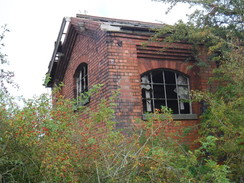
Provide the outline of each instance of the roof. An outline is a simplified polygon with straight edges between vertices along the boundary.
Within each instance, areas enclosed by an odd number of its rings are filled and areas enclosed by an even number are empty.
[[[164,24],[155,23],[130,20],[119,19],[103,17],[93,16],[81,14],[77,14],[76,17],[76,18],[90,20],[98,22],[102,23],[101,24],[101,28],[106,27],[104,26],[109,25],[112,27],[116,27],[123,28],[121,29],[117,29],[118,31],[122,31],[123,29],[124,28],[131,28],[148,31],[148,29],[158,28],[163,26]]]
[[[46,79],[47,87],[51,87],[53,86],[54,78],[53,78],[55,74],[58,61],[59,61],[60,57],[63,53],[59,52],[60,48],[62,48],[63,40],[66,39],[68,30],[70,27],[69,25],[71,21],[71,19],[82,22],[82,20],[90,20],[94,22],[97,22],[101,24],[100,28],[104,31],[111,32],[126,32],[130,31],[137,32],[147,32],[147,33],[151,31],[152,29],[162,27],[164,24],[145,22],[130,20],[117,19],[104,17],[93,16],[81,14],[77,14],[76,17],[72,18],[67,17],[63,18],[59,33],[57,39],[55,43],[54,50],[49,65],[47,74],[47,78],[51,77],[51,79],[47,81]]]

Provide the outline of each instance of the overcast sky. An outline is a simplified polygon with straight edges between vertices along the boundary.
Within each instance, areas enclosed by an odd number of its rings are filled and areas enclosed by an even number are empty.
[[[173,12],[166,16],[164,12],[166,11],[167,7],[165,4],[148,0],[0,0],[0,26],[7,24],[10,31],[6,36],[5,42],[5,52],[10,63],[11,70],[15,72],[15,81],[19,84],[20,88],[19,91],[11,91],[15,95],[22,95],[26,98],[30,98],[34,95],[38,95],[48,91],[43,85],[43,80],[48,69],[48,65],[51,58],[54,47],[54,43],[57,38],[61,23],[63,17],[75,17],[77,13],[114,18],[126,19],[153,22],[158,22],[172,24],[178,20],[184,18],[184,15],[189,12],[187,7],[183,5],[175,8]]]

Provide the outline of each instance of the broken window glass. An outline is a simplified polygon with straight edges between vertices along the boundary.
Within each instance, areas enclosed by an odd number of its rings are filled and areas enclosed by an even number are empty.
[[[189,78],[182,74],[174,71],[162,69],[153,70],[146,73],[141,76],[141,84],[142,92],[143,108],[144,112],[153,112],[157,109],[161,109],[162,106],[165,106],[171,108],[174,114],[191,114],[191,103],[189,103]]]
[[[87,64],[85,63],[83,63],[79,65],[75,73],[75,77],[76,85],[76,94],[77,104],[80,105],[84,105],[88,103],[89,102],[89,98],[86,95],[87,90],[88,92],[88,79],[87,68]]]

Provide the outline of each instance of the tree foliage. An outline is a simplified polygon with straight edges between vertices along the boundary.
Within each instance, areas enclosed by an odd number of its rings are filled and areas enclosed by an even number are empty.
[[[214,76],[211,81],[217,89],[201,92],[195,91],[193,95],[195,100],[207,103],[209,109],[203,114],[200,131],[201,135],[199,142],[201,146],[195,150],[186,150],[177,139],[165,134],[166,125],[173,125],[171,115],[168,109],[163,108],[155,114],[149,114],[148,121],[136,120],[131,131],[125,133],[116,129],[113,119],[114,114],[112,98],[108,101],[102,100],[97,110],[92,110],[86,107],[77,108],[73,100],[66,99],[58,93],[54,96],[55,106],[51,105],[50,96],[44,95],[25,101],[23,106],[19,107],[9,95],[1,90],[0,95],[0,181],[11,182],[122,182],[202,182],[216,183],[243,182],[243,111],[244,107],[243,92],[243,25],[243,3],[236,0],[231,1],[225,0],[218,1],[208,0],[204,1],[198,0],[160,0],[164,2],[171,3],[172,7],[179,2],[189,3],[191,5],[201,5],[202,9],[190,16],[190,21],[186,24],[179,22],[172,26],[166,26],[156,32],[155,39],[163,35],[166,42],[186,41],[194,45],[198,66],[204,65],[198,55],[203,44],[206,48],[209,62],[215,62],[219,65],[214,71]],[[6,64],[6,55],[1,53],[1,64]],[[81,120],[80,114],[84,112],[88,118]],[[6,81],[10,81],[7,76],[0,75]],[[0,42],[4,38],[4,34],[0,38]]]
[[[244,3],[240,0],[222,0],[218,1],[214,0],[158,0],[170,4],[170,10],[178,3],[185,3],[198,8],[193,14],[189,15],[189,20],[186,24],[180,21],[174,25],[168,25],[157,31],[153,39],[157,39],[161,36],[165,37],[162,41],[169,42],[187,41],[193,45],[198,67],[214,63],[218,66],[213,70],[213,76],[209,82],[213,87],[207,91],[201,92],[194,91],[193,95],[196,100],[205,102],[208,107],[207,111],[202,115],[202,122],[200,131],[202,135],[200,141],[205,143],[210,137],[214,137],[214,147],[204,156],[210,160],[214,160],[220,164],[223,164],[229,167],[228,177],[233,181],[238,182],[243,182],[243,135],[244,127],[243,120],[244,98],[243,94],[244,88],[244,61],[243,57],[244,25]],[[199,55],[202,55],[202,46],[207,54],[207,62],[200,59]]]
[[[17,87],[13,80],[14,74],[13,72],[6,69],[6,65],[8,64],[7,57],[7,56],[4,52],[3,48],[5,47],[4,40],[6,33],[10,31],[7,29],[7,25],[3,25],[5,26],[1,26],[0,37],[0,67],[1,65],[0,72],[0,88],[2,91],[7,92],[7,85],[11,85]]]
[[[49,96],[45,95],[26,101],[23,107],[19,108],[5,92],[0,97],[0,176],[4,182],[40,182],[44,183],[63,182],[151,182],[230,182],[226,175],[228,172],[228,167],[224,165],[218,165],[215,160],[206,159],[206,162],[199,161],[198,157],[206,154],[216,147],[216,138],[213,137],[201,142],[203,146],[199,150],[194,152],[184,149],[176,138],[174,138],[165,132],[167,125],[173,126],[171,114],[168,109],[164,108],[154,114],[148,114],[148,120],[144,121],[138,120],[133,123],[133,128],[126,133],[117,129],[113,118],[115,112],[113,109],[114,105],[112,101],[101,100],[97,110],[92,110],[83,107],[78,111],[73,100],[65,99],[63,96],[56,94],[54,99],[56,102],[54,107],[51,105]],[[81,120],[80,118],[81,112],[85,113],[88,118]]]
[[[242,0],[155,0],[153,1],[158,1],[166,3],[170,5],[169,9],[167,10],[169,11],[175,6],[180,3],[185,3],[189,5],[190,7],[197,6],[198,6],[198,9],[191,15],[190,16],[190,20],[194,22],[194,23],[197,27],[212,26],[216,26],[220,27],[222,26],[229,27],[234,30],[239,30],[243,29],[244,15],[244,5]]]
[[[244,21],[244,3],[240,0],[222,0],[218,1],[214,0],[157,0],[159,1],[170,4],[170,10],[179,3],[186,3],[191,6],[197,6],[198,8],[195,12],[189,15],[189,21],[185,24],[180,21],[173,26],[165,26],[165,28],[159,30],[158,34],[156,36],[168,33],[175,33],[169,37],[164,41],[170,41],[170,39],[178,42],[180,38],[181,41],[187,41],[196,45],[202,44],[209,49],[209,54],[213,60],[215,59],[220,61],[230,59],[228,53],[234,50],[239,50],[235,54],[241,54],[243,50],[242,45],[243,47],[244,31],[243,33]]]

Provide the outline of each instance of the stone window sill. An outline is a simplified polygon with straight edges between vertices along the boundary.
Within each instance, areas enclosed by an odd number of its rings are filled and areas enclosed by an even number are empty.
[[[194,120],[198,119],[198,118],[197,114],[172,114],[172,118],[175,120]],[[146,118],[146,114],[143,114],[142,119],[144,120],[148,120]]]

